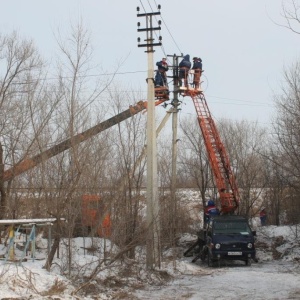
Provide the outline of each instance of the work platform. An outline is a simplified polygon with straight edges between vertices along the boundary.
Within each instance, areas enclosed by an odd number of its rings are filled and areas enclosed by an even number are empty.
[[[155,97],[156,99],[160,99],[169,100],[169,91],[168,87],[164,86],[158,86],[160,87],[155,87]]]

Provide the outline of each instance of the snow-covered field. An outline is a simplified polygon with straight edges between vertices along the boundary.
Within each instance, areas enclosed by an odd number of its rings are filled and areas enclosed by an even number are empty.
[[[224,262],[218,267],[211,268],[199,260],[195,263],[190,262],[192,258],[178,257],[175,261],[166,255],[161,270],[154,272],[147,272],[144,265],[137,261],[116,261],[113,268],[103,267],[102,271],[90,282],[89,289],[76,292],[80,282],[75,283],[68,280],[68,271],[64,257],[55,259],[55,263],[49,272],[42,268],[45,263],[45,252],[47,248],[44,239],[36,242],[43,250],[37,252],[37,257],[41,256],[41,260],[30,260],[20,263],[15,263],[0,261],[0,299],[121,299],[273,299],[300,299],[300,269],[299,226],[267,226],[257,228],[257,250],[258,263],[253,262],[251,266],[245,266],[243,262]],[[75,252],[74,260],[78,269],[78,277],[84,271],[88,276],[88,270],[92,270],[98,261],[97,253],[87,253],[82,246],[88,246],[89,241],[78,238],[73,240]],[[0,245],[0,252],[5,253],[4,245]],[[182,253],[184,249],[177,248],[178,253]]]

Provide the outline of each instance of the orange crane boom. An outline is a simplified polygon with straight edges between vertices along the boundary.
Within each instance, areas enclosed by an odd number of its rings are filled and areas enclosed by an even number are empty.
[[[21,161],[14,166],[7,170],[3,174],[3,181],[8,181],[21,174],[33,168],[38,165],[38,164],[51,158],[90,138],[107,129],[125,120],[142,111],[147,108],[147,101],[140,101],[135,105],[130,107],[126,110],[114,116],[109,119],[98,124],[83,132],[78,134],[73,137],[66,140],[50,148],[31,158],[25,159]],[[168,99],[160,99],[154,102],[156,106],[166,101]]]
[[[215,180],[220,197],[221,207],[221,214],[231,214],[238,208],[240,201],[240,197],[238,188],[234,174],[232,171],[228,155],[225,147],[221,140],[219,133],[209,110],[204,94],[201,92],[193,90],[186,90],[185,95],[191,96],[197,113],[198,122],[202,133],[210,164]]]

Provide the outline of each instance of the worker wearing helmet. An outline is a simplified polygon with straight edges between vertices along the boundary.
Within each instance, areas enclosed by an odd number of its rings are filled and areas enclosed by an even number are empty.
[[[219,210],[215,205],[214,201],[211,199],[207,202],[207,206],[205,208],[205,222],[206,224],[209,223],[211,216],[218,215],[220,214]]]
[[[203,71],[202,68],[202,62],[201,58],[195,57],[193,59],[193,65],[192,69],[194,70],[194,74],[193,83],[195,89],[199,89],[200,85],[200,78]]]
[[[168,70],[168,66],[166,58],[162,58],[162,60],[156,63],[156,64],[158,68],[156,72],[155,81],[155,87],[166,86],[167,88],[167,78],[166,73]]]
[[[179,75],[180,85],[182,85],[182,79],[184,82],[184,86],[187,87],[188,87],[188,79],[187,81],[189,71],[191,67],[190,56],[189,54],[188,54],[184,56],[182,61],[179,64]]]

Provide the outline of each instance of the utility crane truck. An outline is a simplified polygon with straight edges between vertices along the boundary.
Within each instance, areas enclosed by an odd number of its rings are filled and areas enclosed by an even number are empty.
[[[197,242],[192,245],[183,255],[188,255],[192,250],[198,246],[199,252],[191,262],[195,262],[199,257],[203,261],[207,259],[208,265],[212,265],[213,262],[220,262],[221,259],[232,260],[240,260],[245,261],[246,265],[250,264],[251,259],[255,260],[255,253],[254,238],[255,232],[250,229],[247,219],[238,215],[238,210],[240,202],[240,197],[237,183],[231,167],[229,158],[225,147],[221,140],[220,136],[207,104],[204,94],[201,89],[196,89],[189,86],[187,87],[179,87],[181,95],[191,97],[193,101],[197,114],[197,118],[202,134],[210,165],[219,194],[221,207],[220,215],[210,218],[203,231],[199,236]]]

